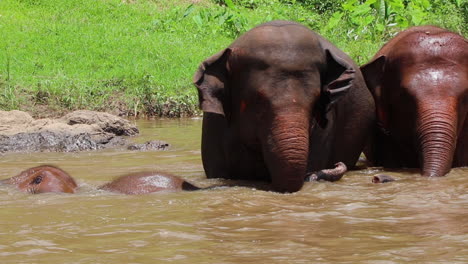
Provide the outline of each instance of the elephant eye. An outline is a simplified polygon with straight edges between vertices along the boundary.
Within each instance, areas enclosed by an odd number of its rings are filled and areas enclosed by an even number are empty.
[[[43,179],[43,177],[44,176],[40,175],[36,177],[31,181],[30,185],[31,184],[36,184],[36,185],[41,183]]]

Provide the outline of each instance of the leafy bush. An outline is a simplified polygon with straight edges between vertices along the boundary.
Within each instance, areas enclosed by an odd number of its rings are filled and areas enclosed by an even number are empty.
[[[225,47],[242,33],[261,23],[277,19],[290,20],[301,23],[321,34],[347,53],[360,64],[364,63],[396,32],[408,26],[427,23],[439,25],[466,35],[468,22],[468,0],[266,0],[207,0],[190,5],[189,1],[157,0],[108,0],[104,1],[86,0],[1,0],[0,5],[0,86],[0,109],[23,109],[29,105],[45,105],[62,111],[83,108],[109,111],[117,108],[133,114],[178,116],[197,112],[197,94],[191,83],[191,78],[198,64],[205,58]]]
[[[347,34],[349,38],[354,39],[370,34],[374,38],[387,38],[392,36],[397,30],[424,23],[431,5],[428,0],[407,1],[403,0],[367,0],[363,1],[355,0],[347,0],[342,5],[342,10],[336,11],[330,19],[325,30],[332,30],[343,23],[347,24],[350,29]]]
[[[272,1],[266,0],[213,0],[216,4],[224,6],[228,6],[230,8],[234,8],[234,6],[238,6],[243,7],[250,9],[254,9],[260,6],[264,6],[270,3]]]
[[[344,23],[348,29],[347,36],[352,39],[364,38],[387,39],[391,37],[399,31],[408,27],[413,26],[434,23],[453,30],[463,31],[460,25],[466,24],[462,20],[463,15],[461,11],[462,0],[452,0],[452,2],[445,0],[436,0],[432,1],[426,0],[415,0],[411,1],[403,0],[346,0],[342,5],[342,9],[333,13],[328,22],[325,29],[328,31],[334,31],[339,25],[342,27]],[[458,30],[453,27],[460,27]]]
[[[326,14],[332,12],[334,12],[340,9],[343,2],[347,1],[345,0],[282,0],[282,2],[293,4],[300,4],[305,7],[314,12],[316,12],[320,14]]]
[[[195,5],[191,4],[186,10],[183,17],[187,17],[194,13],[191,17],[193,21],[197,26],[199,31],[210,31],[214,33],[222,34],[226,34],[231,37],[236,37],[241,33],[247,31],[247,21],[245,17],[241,14],[235,6],[231,4],[224,8],[200,9],[196,9]]]

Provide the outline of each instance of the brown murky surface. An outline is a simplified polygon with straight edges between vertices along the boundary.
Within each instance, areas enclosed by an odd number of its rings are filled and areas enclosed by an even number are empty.
[[[246,263],[468,263],[468,168],[453,169],[447,178],[431,179],[419,177],[413,172],[388,172],[398,181],[384,184],[371,184],[371,176],[382,171],[373,169],[347,173],[338,183],[310,182],[298,193],[285,195],[242,187],[224,188],[194,192],[162,193],[136,196],[119,195],[97,190],[96,187],[122,174],[148,170],[160,170],[174,173],[197,185],[204,186],[221,183],[221,180],[205,180],[200,157],[201,120],[184,120],[138,121],[142,135],[135,139],[140,142],[153,139],[166,140],[172,144],[171,150],[159,152],[106,151],[78,153],[0,154],[0,178],[10,177],[29,167],[45,163],[60,166],[76,178],[80,186],[78,194],[51,194],[29,195],[8,187],[0,186],[0,263]]]

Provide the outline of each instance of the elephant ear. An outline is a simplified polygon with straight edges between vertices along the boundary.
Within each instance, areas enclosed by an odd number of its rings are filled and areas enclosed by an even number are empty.
[[[193,78],[193,84],[197,87],[199,99],[199,107],[205,112],[217,113],[225,116],[224,105],[226,98],[227,60],[231,52],[231,49],[225,49],[210,57],[203,62],[202,62]]]
[[[383,75],[385,68],[386,56],[379,56],[379,57],[364,65],[361,68],[366,84],[368,88],[372,94],[375,101],[376,106],[376,110],[378,121],[378,125],[380,129],[385,135],[389,135],[390,133],[388,129],[388,121],[386,112],[382,100],[382,81]]]
[[[355,77],[355,71],[352,66],[352,65],[347,62],[341,58],[333,54],[328,48],[326,51],[326,63],[327,67],[324,84],[322,86],[322,93],[324,96],[324,109],[325,113],[329,111],[336,102],[344,95],[345,95],[350,88]]]
[[[384,56],[379,56],[379,57],[364,65],[360,68],[363,74],[366,84],[368,88],[371,92],[376,100],[380,98],[381,92],[381,82],[383,74],[386,57]]]

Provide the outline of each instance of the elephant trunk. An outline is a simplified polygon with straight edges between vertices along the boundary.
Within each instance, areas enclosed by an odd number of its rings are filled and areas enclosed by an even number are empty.
[[[418,106],[417,133],[419,145],[422,171],[422,176],[443,176],[449,172],[451,168],[457,139],[457,131],[456,100],[452,98],[445,100],[432,100],[426,101]]]
[[[309,134],[309,117],[305,112],[299,111],[296,113],[286,113],[275,116],[272,121],[271,127],[266,128],[269,132],[266,137],[261,138],[264,159],[268,167],[274,190],[280,192],[295,192],[301,189],[303,185],[307,167]]]

